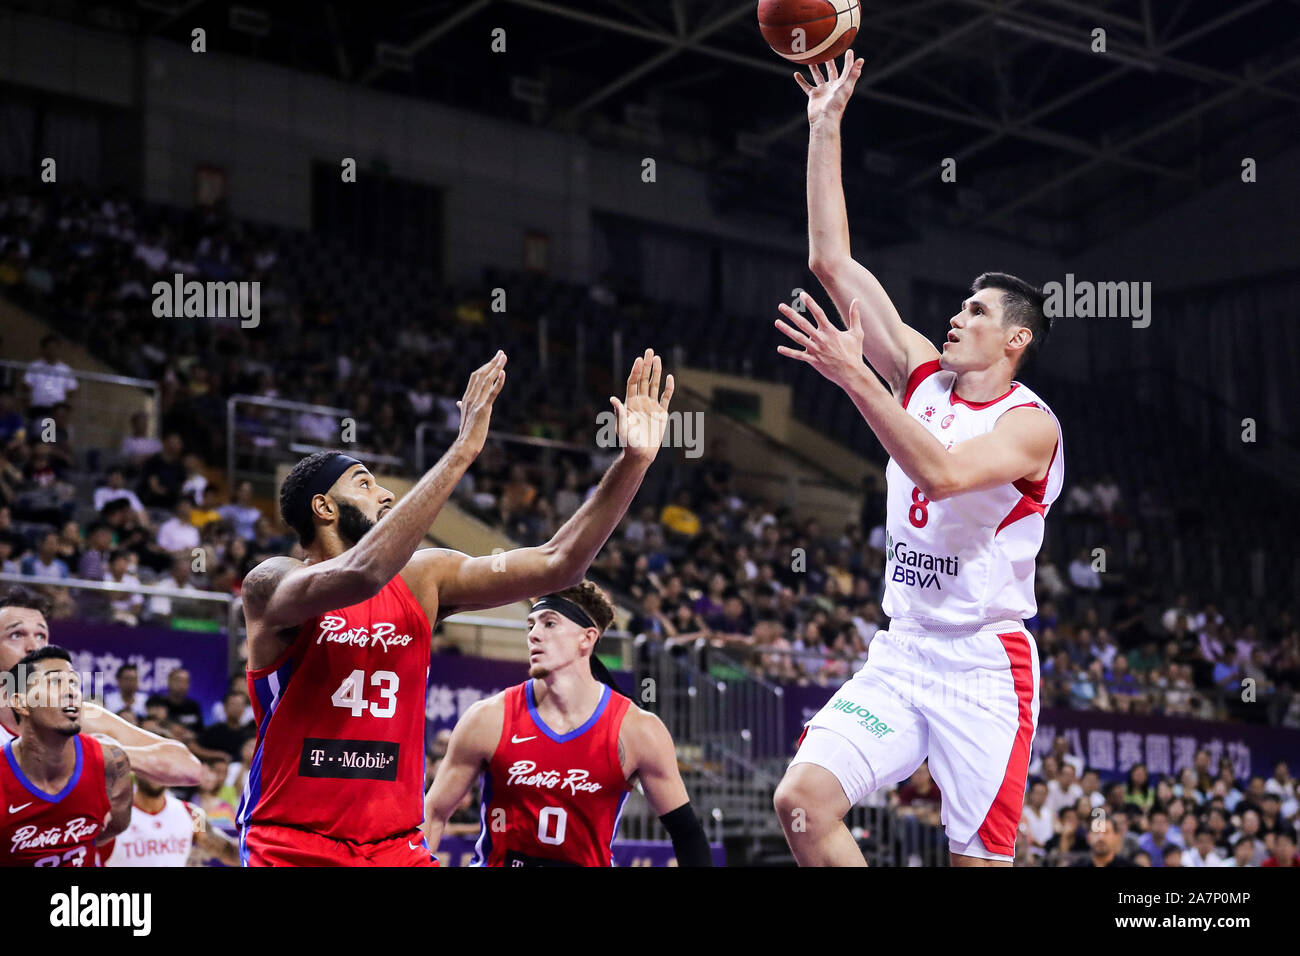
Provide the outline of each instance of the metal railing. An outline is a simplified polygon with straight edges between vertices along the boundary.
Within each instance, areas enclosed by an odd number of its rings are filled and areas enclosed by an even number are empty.
[[[267,468],[242,472],[237,471],[237,457],[239,453],[237,407],[243,405],[268,411],[255,428],[247,429],[244,437],[248,438],[252,456],[269,459],[273,464],[281,450],[287,451],[293,442],[307,437],[298,426],[296,415],[287,415],[287,423],[274,412],[331,415],[339,419],[351,417],[351,409],[309,404],[237,393],[226,400],[226,469],[228,486],[232,494],[237,485],[237,479],[243,474],[259,478],[264,477]],[[266,440],[259,450],[258,439]]]
[[[129,433],[129,412],[144,410],[141,403],[130,404],[107,401],[97,395],[92,401],[94,415],[77,416],[78,446],[117,449],[116,435]],[[76,415],[77,403],[75,399],[86,394],[83,383],[120,388],[137,389],[148,393],[148,405],[151,425],[156,433],[161,417],[161,390],[158,381],[118,375],[73,369],[62,372],[78,381],[76,393],[69,401]],[[11,369],[19,373],[25,372],[33,363],[0,358],[0,368]],[[121,409],[127,407],[127,416],[115,420],[111,412]],[[16,377],[21,381],[22,375]]]
[[[139,595],[146,598],[163,597],[179,601],[218,605],[224,609],[225,632],[228,640],[230,666],[240,665],[239,646],[243,640],[242,600],[235,595],[198,590],[186,590],[154,585],[132,584],[84,579],[24,575],[0,571],[0,583],[9,583],[40,588],[63,588],[72,591],[126,595]]]

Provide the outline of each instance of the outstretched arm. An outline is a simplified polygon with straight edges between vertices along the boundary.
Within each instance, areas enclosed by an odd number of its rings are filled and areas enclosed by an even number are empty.
[[[927,499],[937,501],[965,492],[994,487],[1032,477],[1048,468],[1058,440],[1057,429],[1050,416],[1033,407],[1015,408],[1003,414],[990,432],[956,444],[949,450],[891,397],[861,362],[860,345],[863,333],[858,302],[851,302],[846,330],[837,329],[814,300],[804,296],[812,321],[783,303],[778,307],[794,326],[776,320],[777,328],[804,349],[778,346],[779,353],[814,366],[822,375],[846,391],[887,452]]]
[[[97,705],[88,701],[83,703],[82,724],[83,732],[98,736],[104,741],[118,745],[127,757],[131,770],[142,774],[160,785],[180,787],[195,786],[199,783],[201,765],[199,759],[180,741],[167,739],[138,727]]]
[[[455,487],[483,447],[487,435],[493,403],[504,383],[506,355],[499,351],[491,360],[473,373],[460,405],[462,418],[459,436],[438,462],[370,533],[366,534],[358,544],[336,557],[307,566],[287,557],[270,558],[247,575],[242,591],[245,610],[251,622],[256,620],[258,636],[292,626],[317,615],[363,601],[377,594],[408,562]]]
[[[831,297],[841,316],[848,316],[849,305],[855,298],[861,303],[864,331],[863,352],[873,368],[888,382],[894,395],[901,400],[910,371],[921,363],[939,357],[939,351],[923,336],[905,324],[876,276],[851,257],[849,228],[841,176],[841,118],[864,64],[849,50],[845,55],[843,75],[839,74],[833,59],[827,63],[825,78],[816,64],[809,66],[812,83],[796,72],[795,79],[808,96],[808,115],[810,127],[807,179],[809,229],[809,266]]]
[[[632,365],[624,402],[611,398],[619,423],[618,434],[623,451],[603,477],[596,491],[545,545],[516,549],[495,555],[473,557],[446,549],[425,549],[415,555],[403,575],[414,591],[428,605],[437,602],[439,618],[461,611],[502,606],[518,600],[547,594],[579,582],[626,512],[660,447],[667,423],[669,406],[675,385],[669,373],[660,397],[661,359],[649,350]]]
[[[633,706],[626,713],[619,734],[619,754],[625,773],[638,780],[649,804],[669,832],[679,866],[712,866],[712,856],[704,830],[691,804],[679,771],[674,742],[663,722],[656,716]]]
[[[504,695],[498,694],[473,704],[458,722],[451,735],[446,755],[439,765],[435,779],[425,798],[425,821],[422,828],[430,851],[436,853],[448,820],[460,805],[476,777],[492,757],[504,727]],[[493,826],[495,821],[488,820],[484,825]]]

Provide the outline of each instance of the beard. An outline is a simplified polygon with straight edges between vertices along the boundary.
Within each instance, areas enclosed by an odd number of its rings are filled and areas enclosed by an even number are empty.
[[[375,521],[368,518],[356,507],[344,502],[338,502],[339,514],[338,533],[348,547],[354,547],[375,525]]]
[[[529,671],[529,677],[536,679],[543,679],[550,675],[550,670],[541,665],[531,665]]]
[[[58,728],[59,733],[66,737],[74,737],[80,734],[82,729],[79,719],[70,725],[66,725]]]

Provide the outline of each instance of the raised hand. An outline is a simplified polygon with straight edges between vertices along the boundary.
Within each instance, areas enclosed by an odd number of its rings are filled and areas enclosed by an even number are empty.
[[[462,400],[456,402],[462,416],[457,441],[477,456],[484,446],[488,432],[493,404],[505,381],[505,365],[508,357],[499,349],[490,361],[472,373]]]
[[[816,324],[784,302],[777,307],[794,325],[794,327],[778,319],[774,321],[777,329],[802,347],[802,351],[782,345],[777,349],[780,354],[811,365],[827,379],[842,387],[846,386],[856,375],[860,375],[864,367],[862,352],[863,333],[858,299],[852,300],[847,326],[843,331],[836,327],[807,292],[802,292],[802,300]],[[874,376],[867,376],[874,382]]]
[[[662,365],[661,358],[648,348],[642,357],[636,359],[627,380],[626,397],[622,402],[611,395],[610,400],[618,416],[618,434],[620,446],[625,449],[625,453],[650,463],[657,454],[667,427],[669,403],[676,386],[672,373],[667,376],[662,395],[659,394]]]
[[[840,74],[833,59],[825,63],[826,77],[822,76],[821,68],[816,64],[808,65],[813,81],[811,85],[798,71],[794,75],[795,80],[808,96],[807,112],[810,125],[815,125],[823,119],[838,122],[853,92],[857,80],[861,75],[864,61],[856,59],[852,48],[845,53],[844,72]]]

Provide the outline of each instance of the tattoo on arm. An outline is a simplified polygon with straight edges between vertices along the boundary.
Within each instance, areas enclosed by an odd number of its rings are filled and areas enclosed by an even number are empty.
[[[291,566],[282,561],[270,560],[260,564],[245,577],[241,589],[241,595],[245,604],[257,607],[264,607],[280,581]]]
[[[126,828],[130,820],[133,795],[133,789],[130,764],[125,752],[118,745],[105,743],[104,748],[106,790],[111,806],[111,818],[100,839],[105,840],[114,838]]]

